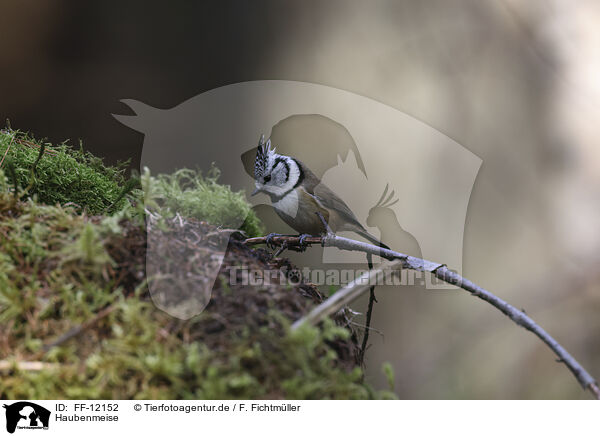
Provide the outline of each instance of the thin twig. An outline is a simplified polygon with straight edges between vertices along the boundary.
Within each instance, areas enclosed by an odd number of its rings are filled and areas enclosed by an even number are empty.
[[[288,246],[299,246],[299,236],[274,236],[270,239],[274,244],[279,245],[283,244],[285,242],[289,242]],[[249,245],[255,245],[266,244],[267,237],[255,237],[251,238],[244,239],[244,244]],[[304,241],[308,246],[316,244],[321,244],[324,238],[315,236],[310,237],[306,237]]]
[[[277,257],[287,248],[287,244],[285,243],[286,242],[282,243],[279,249],[274,252],[273,257]]]
[[[110,306],[106,307],[100,311],[90,319],[81,324],[77,326],[72,328],[57,339],[50,343],[43,346],[42,352],[46,353],[52,348],[58,346],[80,334],[85,330],[89,328],[95,324],[100,320],[108,316],[111,312],[115,310],[116,306]]]
[[[317,211],[316,214],[320,219],[322,223],[327,234],[333,234],[333,232],[329,225],[321,213]]]
[[[349,325],[350,324],[359,328],[363,329],[367,329],[367,326],[363,324],[358,323],[353,321],[350,321]],[[381,336],[383,338],[385,337],[384,333],[381,331],[373,327],[368,327],[369,330],[374,332]]]
[[[302,325],[306,323],[312,325],[316,325],[327,317],[335,313],[359,297],[369,289],[371,283],[375,281],[376,277],[384,271],[396,269],[402,266],[399,260],[392,261],[383,263],[376,268],[366,272],[344,287],[336,292],[329,298],[314,308],[306,315],[302,318],[298,320],[292,325],[291,329],[296,330]]]
[[[13,369],[16,369],[20,371],[34,371],[51,370],[56,369],[60,367],[58,364],[38,361],[20,361],[0,360],[0,371],[9,371]]]
[[[363,242],[331,234],[319,238],[315,237],[307,238],[304,243],[335,247],[341,250],[358,251],[374,254],[389,260],[398,259],[401,263],[402,268],[428,272],[443,281],[461,288],[495,307],[507,316],[518,325],[528,330],[540,338],[568,368],[573,374],[584,390],[589,390],[595,398],[600,400],[600,389],[596,381],[571,354],[530,317],[525,313],[488,291],[456,273],[448,269],[446,265],[418,258]],[[285,240],[288,247],[299,243],[298,237],[273,237],[271,243],[280,244]],[[267,241],[265,237],[246,239],[245,244],[250,245],[263,244]],[[336,294],[321,305],[336,297]]]
[[[369,298],[367,311],[366,315],[365,328],[363,335],[363,339],[359,356],[359,360],[363,365],[368,343],[374,303],[378,301],[377,300],[375,294],[375,287],[373,284],[369,289]],[[367,253],[368,270],[373,270],[372,253]]]
[[[8,145],[6,150],[1,160],[0,161],[0,168],[1,168],[4,161],[10,149],[15,138],[14,139],[14,134],[11,138],[11,140]]]
[[[377,302],[375,294],[375,286],[371,286],[369,289],[369,296],[368,307],[366,315],[366,323],[363,335],[363,339],[359,355],[359,361],[361,365],[364,363],[364,358],[367,348],[370,330],[370,327],[374,303]],[[327,235],[332,235],[334,234],[330,226],[321,213],[318,210],[316,213],[323,225]],[[367,253],[368,270],[373,270],[372,254]],[[388,187],[387,184],[384,193],[384,196],[387,191]]]

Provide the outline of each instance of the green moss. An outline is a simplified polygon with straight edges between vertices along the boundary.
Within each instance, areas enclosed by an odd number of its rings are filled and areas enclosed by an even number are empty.
[[[291,333],[290,320],[274,307],[309,307],[297,289],[273,288],[267,297],[264,289],[241,288],[218,279],[211,303],[237,308],[243,300],[242,315],[230,329],[222,311],[208,308],[201,314],[187,321],[176,320],[152,305],[146,284],[155,278],[145,276],[145,208],[165,219],[178,214],[228,228],[241,227],[249,235],[263,234],[262,226],[243,196],[217,183],[219,172],[215,169],[205,176],[191,170],[181,170],[172,175],[151,176],[148,170],[140,177],[143,190],[135,189],[136,181],[124,181],[122,169],[104,166],[98,158],[65,146],[49,147],[38,162],[33,180],[31,168],[41,154],[31,139],[15,131],[0,131],[0,160],[7,150],[17,179],[16,197],[12,183],[0,168],[0,325],[0,361],[41,361],[54,366],[38,371],[13,369],[0,374],[0,398],[130,399],[340,398],[389,398],[388,392],[376,392],[364,383],[361,367],[348,368],[349,358],[341,365],[335,344],[348,343],[348,331],[326,321],[322,327],[306,327]],[[229,260],[265,268],[257,252],[235,243],[235,254]],[[81,325],[87,328],[46,352],[44,347]],[[257,306],[251,313],[252,320],[245,318],[250,297],[256,304],[266,301],[270,311]],[[207,333],[216,320],[225,324],[217,333]],[[106,308],[113,309],[95,323],[88,323]],[[89,217],[110,210],[113,216]]]
[[[225,228],[240,228],[249,236],[256,236],[264,234],[264,229],[259,219],[245,198],[243,192],[233,192],[228,186],[217,183],[220,174],[218,168],[214,167],[204,176],[198,171],[187,169],[181,169],[172,174],[160,174],[156,176],[152,176],[149,169],[145,168],[141,180],[147,206],[165,216],[172,216],[176,213],[188,218],[195,218]]]
[[[349,372],[333,365],[334,354],[324,342],[324,337],[332,334],[332,325],[327,325],[323,330],[311,327],[301,332],[279,336],[269,329],[260,332],[261,340],[257,343],[247,332],[225,353],[210,349],[198,342],[186,343],[176,336],[163,337],[159,333],[167,325],[165,317],[147,302],[121,300],[118,308],[106,321],[112,331],[92,353],[80,360],[71,357],[76,351],[76,346],[65,347],[64,353],[56,354],[55,360],[62,363],[53,370],[37,372],[18,371],[0,381],[5,398],[132,399],[225,399],[256,398],[323,399],[357,399],[388,398],[391,394],[384,392],[375,392],[362,382],[362,373],[359,367]]]
[[[4,155],[3,169],[9,161],[13,163],[19,191],[24,191],[28,187],[26,194],[37,198],[40,202],[52,205],[72,203],[91,214],[99,214],[116,202],[115,209],[120,209],[126,204],[125,198],[119,198],[125,182],[124,175],[124,164],[113,167],[104,165],[102,160],[82,150],[76,150],[64,143],[57,146],[46,144],[18,131],[6,129],[0,131],[0,160]],[[43,144],[45,149],[35,167],[35,173],[32,178],[32,168],[40,155],[40,148]]]
[[[292,398],[303,399],[344,398],[386,398],[391,394],[374,391],[362,381],[361,368],[348,369],[336,363],[337,356],[330,343],[338,338],[347,341],[348,331],[327,321],[322,328],[306,327],[292,333],[289,329],[289,320],[275,310],[264,314],[264,327],[224,330],[218,348],[194,338],[193,331],[204,331],[207,312],[179,324],[151,303],[143,279],[135,283],[124,281],[121,267],[132,268],[130,258],[119,266],[106,247],[126,244],[127,231],[111,217],[99,220],[80,215],[75,207],[47,206],[30,201],[13,203],[11,194],[0,191],[0,322],[4,327],[0,333],[0,359],[17,361],[38,360],[56,365],[42,371],[13,370],[0,376],[0,397],[7,399],[21,398],[116,399],[138,398],[173,399]],[[43,353],[42,346],[87,321],[109,305],[114,308],[111,313],[74,338]],[[213,291],[235,302],[240,291],[231,285]],[[0,186],[6,186],[3,175],[0,170]]]
[[[160,210],[161,215],[168,216],[178,213],[184,217],[195,218],[223,227],[240,228],[252,237],[265,233],[262,224],[241,192],[232,192],[228,186],[218,184],[219,171],[215,167],[205,176],[195,170],[183,169],[169,175],[163,174],[152,176],[147,168],[142,177],[145,198],[142,202],[142,191],[136,189],[140,181],[136,178],[126,179],[124,173],[125,163],[114,166],[105,165],[101,159],[87,152],[73,148],[64,143],[56,146],[39,141],[27,134],[9,129],[0,130],[0,159],[4,159],[1,167],[9,177],[14,169],[18,196],[34,198],[38,202],[50,205],[73,205],[80,212],[85,211],[89,214],[118,213],[122,216],[144,218],[143,202]],[[14,190],[13,181],[9,181],[6,189]],[[138,207],[130,207],[132,202]],[[124,214],[123,208],[129,209]]]

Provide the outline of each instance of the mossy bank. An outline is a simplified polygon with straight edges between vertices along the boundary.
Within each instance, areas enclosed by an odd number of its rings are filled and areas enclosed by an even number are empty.
[[[262,250],[250,250],[240,242],[241,235],[224,228],[233,213],[247,216],[241,227],[246,234],[260,234],[264,230],[242,195],[218,183],[218,170],[205,175],[186,169],[171,175],[152,176],[149,171],[133,179],[127,178],[122,167],[105,166],[100,159],[65,145],[54,147],[12,130],[0,131],[0,159],[4,156],[0,174],[0,325],[0,397],[4,399],[115,399],[354,398],[359,399],[392,397],[390,393],[375,391],[363,381],[362,369],[356,365],[356,345],[350,330],[331,321],[291,333],[288,326],[324,298],[310,284],[271,283],[256,287],[230,282],[230,267],[288,270],[294,267]],[[204,262],[223,247],[222,258],[205,311],[187,320],[176,319],[156,307],[150,294],[148,282],[166,280],[171,284],[201,275]],[[159,222],[161,250],[176,253],[182,243],[203,257],[179,265],[188,270],[180,276],[161,273],[148,277],[146,269],[148,212]],[[143,202],[141,186],[148,195]]]

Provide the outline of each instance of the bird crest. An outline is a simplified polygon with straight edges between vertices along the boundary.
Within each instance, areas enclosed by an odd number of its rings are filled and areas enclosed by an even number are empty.
[[[264,135],[261,135],[258,146],[255,162],[255,178],[258,179],[265,173],[268,167],[269,158],[275,154],[275,148],[271,149],[271,142],[269,138],[265,143]]]

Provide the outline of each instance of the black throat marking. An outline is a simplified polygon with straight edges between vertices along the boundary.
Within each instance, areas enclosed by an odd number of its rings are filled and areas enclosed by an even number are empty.
[[[295,163],[299,171],[299,176],[297,181],[295,184],[292,189],[294,189],[298,187],[303,181],[305,176],[302,167],[298,161],[296,159],[292,158],[291,158]]]

